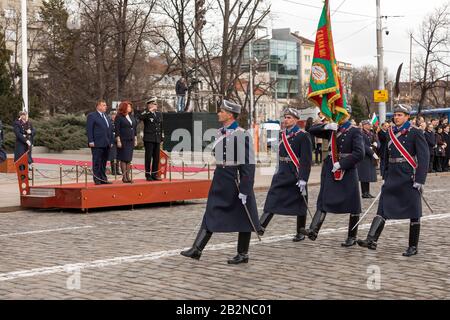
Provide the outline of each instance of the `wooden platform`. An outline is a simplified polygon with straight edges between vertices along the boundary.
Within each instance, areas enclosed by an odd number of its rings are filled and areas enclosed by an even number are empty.
[[[0,173],[16,173],[16,168],[14,163],[14,159],[10,157],[8,157],[5,162],[0,163]]]
[[[109,207],[140,204],[157,203],[207,198],[208,192],[211,184],[211,180],[168,180],[147,182],[146,180],[137,180],[132,184],[125,184],[121,182],[115,182],[110,185],[97,185],[90,183],[86,185],[82,183],[78,184],[72,184],[41,186],[29,187],[29,194],[21,195],[21,206],[29,208],[68,208],[84,210],[92,208]]]

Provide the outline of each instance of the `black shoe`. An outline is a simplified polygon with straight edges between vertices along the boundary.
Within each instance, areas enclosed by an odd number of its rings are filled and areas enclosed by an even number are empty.
[[[304,235],[301,233],[297,233],[292,240],[294,242],[299,242],[304,240],[305,239],[305,235]]]
[[[96,180],[95,185],[101,185],[103,183],[101,182],[97,182]]]
[[[341,246],[346,247],[350,247],[356,245],[357,241],[356,242],[356,238],[350,237],[346,239],[345,242],[341,243]]]
[[[189,249],[181,252],[180,254],[184,256],[189,257],[196,260],[199,260],[202,254],[202,251],[194,247],[193,247]]]
[[[385,224],[385,220],[383,217],[376,215],[373,220],[366,239],[364,240],[357,240],[357,244],[362,247],[365,247],[372,250],[376,250],[377,246],[377,242],[380,236]]]
[[[202,252],[212,235],[212,232],[210,232],[205,229],[200,229],[195,240],[193,245],[190,249],[180,252],[181,255],[192,258],[193,259],[199,260],[202,254]]]
[[[265,228],[263,227],[261,227],[261,229],[257,231],[257,233],[259,236],[263,236],[265,232]]]
[[[146,177],[146,181],[153,181],[155,180],[151,177]]]
[[[152,176],[152,179],[155,181],[162,181],[162,179],[160,177],[156,176]]]
[[[418,252],[417,247],[413,246],[409,247],[407,249],[402,255],[408,257],[414,255],[416,255]]]
[[[375,198],[375,196],[374,196],[369,193],[366,195],[370,198]]]
[[[299,232],[297,233],[300,233],[308,237],[311,241],[315,241],[316,240],[321,227],[326,217],[326,212],[321,211],[317,210],[314,215],[310,225],[309,229],[300,228]]]
[[[102,184],[114,184],[111,182],[107,181],[103,181]]]
[[[366,198],[372,198],[370,194],[366,193],[364,193],[362,194],[362,198],[368,199]]]
[[[239,253],[234,257],[233,258],[228,260],[228,264],[235,264],[248,263],[249,258],[248,255],[249,254],[243,254]]]

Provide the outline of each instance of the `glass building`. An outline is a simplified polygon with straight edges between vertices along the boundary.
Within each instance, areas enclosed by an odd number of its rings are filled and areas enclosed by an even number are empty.
[[[257,59],[257,72],[269,72],[271,82],[277,82],[276,89],[273,93],[273,98],[284,99],[296,97],[299,93],[299,74],[300,70],[299,57],[299,47],[298,42],[281,40],[272,39],[268,40],[261,40],[253,42],[253,57]],[[244,72],[248,72],[248,65],[249,59],[248,46],[244,49],[244,54],[242,67]]]

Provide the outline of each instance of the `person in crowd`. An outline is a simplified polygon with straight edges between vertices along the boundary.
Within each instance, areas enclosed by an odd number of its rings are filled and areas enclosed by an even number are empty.
[[[435,172],[435,168],[432,166],[434,165],[435,151],[437,146],[436,141],[436,137],[433,124],[432,123],[428,123],[425,131],[424,134],[429,150],[429,157],[430,155],[429,163],[429,167],[428,172],[430,173]]]
[[[120,162],[120,166],[122,171],[122,182],[127,183],[132,183],[131,172],[131,164],[133,157],[133,153],[134,149],[137,145],[137,122],[135,118],[132,114],[133,110],[131,102],[125,101],[120,103],[117,116],[115,120],[115,132],[117,147],[117,158]]]
[[[14,122],[13,127],[16,139],[15,144],[14,161],[17,161],[24,153],[28,152],[28,162],[31,166],[32,162],[33,164],[32,151],[33,142],[36,132],[31,122],[28,117],[28,113],[22,110],[19,114],[19,118]]]
[[[183,112],[185,109],[185,105],[186,93],[188,90],[187,82],[185,78],[183,77],[176,82],[176,86],[177,106],[177,112]]]
[[[445,155],[443,165],[443,170],[444,172],[448,172],[449,170],[450,150],[450,125],[445,125],[443,129],[443,134],[442,134],[446,145],[445,150]]]
[[[361,132],[362,132],[365,154],[363,160],[357,164],[358,176],[361,186],[362,198],[374,198],[374,196],[370,194],[370,182],[377,182],[377,175],[376,171],[377,165],[377,161],[379,158],[376,152],[379,143],[376,138],[376,135],[372,132],[371,128],[371,124],[369,120],[364,120],[361,122],[362,128]]]
[[[0,163],[6,161],[7,157],[7,155],[4,149],[3,148],[4,134],[2,121],[0,119]]]
[[[106,102],[103,100],[98,100],[96,106],[96,111],[90,113],[87,117],[87,130],[88,144],[91,150],[92,155],[93,173],[93,180],[96,185],[107,184],[112,184],[107,180],[106,167],[110,150],[113,144],[114,137],[113,134],[113,126],[111,120],[106,116],[107,106]]]
[[[435,167],[437,172],[442,172],[445,159],[447,145],[444,138],[442,126],[438,126],[436,130],[436,146],[435,163]]]

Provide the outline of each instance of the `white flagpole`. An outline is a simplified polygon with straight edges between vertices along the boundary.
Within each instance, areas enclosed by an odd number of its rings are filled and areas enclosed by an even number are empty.
[[[21,37],[22,59],[22,87],[23,107],[23,111],[29,113],[28,102],[28,54],[27,49],[28,45],[27,40],[27,5],[26,0],[21,0]]]

